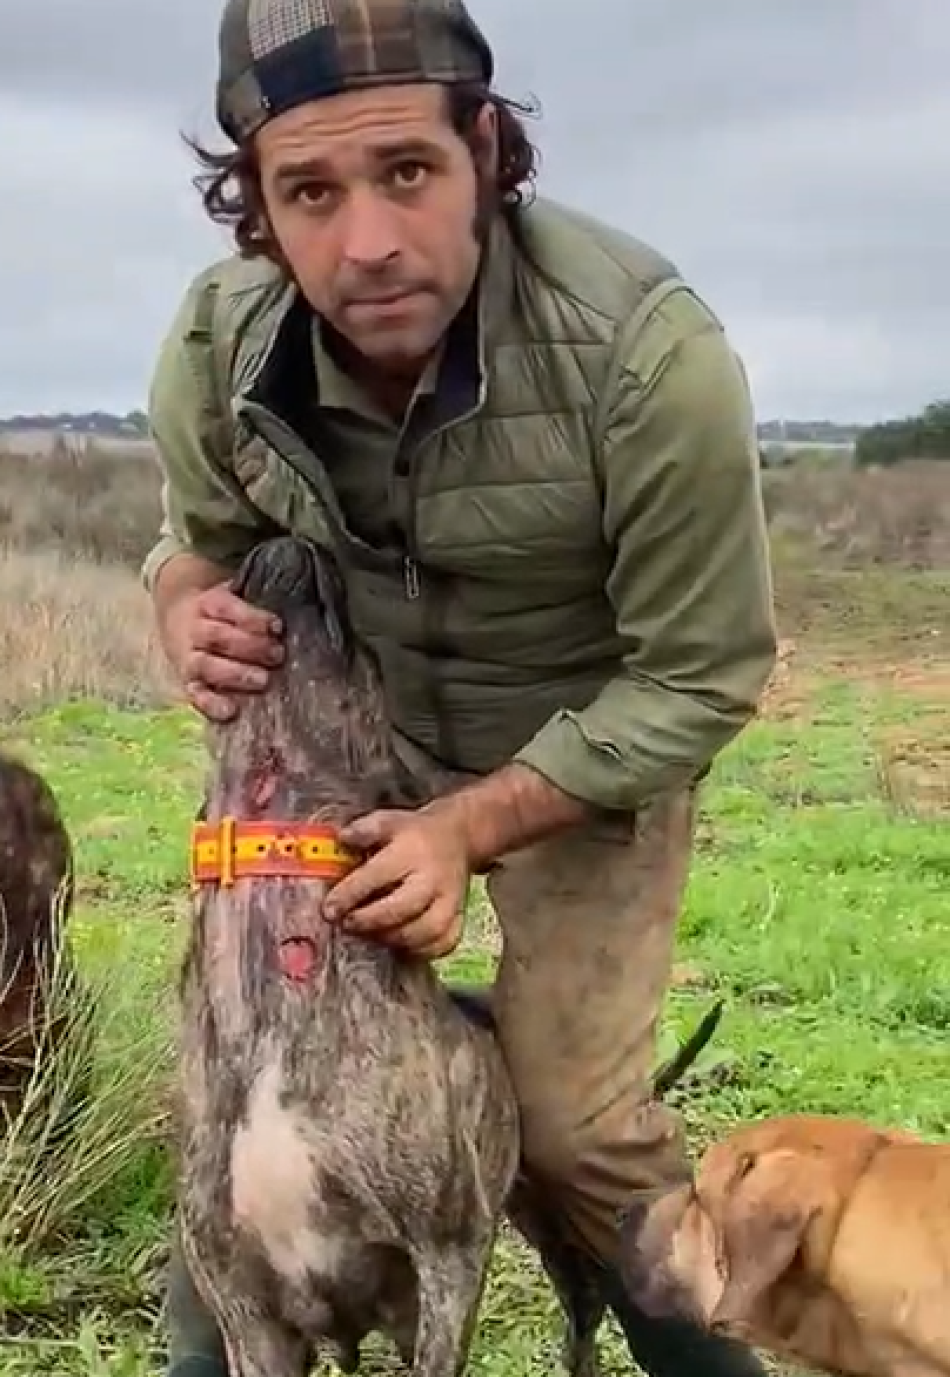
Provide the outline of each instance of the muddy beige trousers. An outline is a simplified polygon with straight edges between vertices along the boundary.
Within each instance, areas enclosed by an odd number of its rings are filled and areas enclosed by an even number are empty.
[[[683,1178],[688,1172],[682,1128],[676,1115],[650,1098],[657,1025],[670,977],[678,917],[688,876],[693,837],[695,797],[690,791],[647,807],[636,817],[614,817],[510,855],[489,876],[486,887],[505,939],[492,1003],[522,1112],[525,1158],[548,1180],[578,1238],[607,1265],[616,1262],[616,1218],[634,1188]]]

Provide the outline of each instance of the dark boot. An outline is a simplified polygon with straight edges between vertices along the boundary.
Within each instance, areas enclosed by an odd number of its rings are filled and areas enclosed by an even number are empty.
[[[171,1251],[167,1288],[166,1317],[169,1339],[169,1364],[166,1377],[228,1377],[225,1348],[216,1321],[205,1306],[184,1263],[176,1232]]]
[[[767,1370],[750,1348],[736,1341],[710,1334],[689,1321],[658,1319],[648,1316],[631,1301],[618,1274],[611,1270],[604,1270],[603,1293],[623,1332],[632,1358],[649,1377],[767,1377]]]

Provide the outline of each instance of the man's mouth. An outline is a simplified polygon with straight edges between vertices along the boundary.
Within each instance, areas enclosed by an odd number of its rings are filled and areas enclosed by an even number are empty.
[[[417,299],[422,293],[417,289],[403,289],[403,290],[350,299],[346,304],[347,311],[361,313],[395,310]]]

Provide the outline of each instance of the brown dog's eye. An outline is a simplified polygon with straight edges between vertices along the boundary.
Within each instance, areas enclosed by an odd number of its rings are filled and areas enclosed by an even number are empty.
[[[752,1171],[756,1163],[755,1157],[751,1154],[745,1152],[740,1159],[737,1168],[736,1178],[737,1182],[743,1181]]]

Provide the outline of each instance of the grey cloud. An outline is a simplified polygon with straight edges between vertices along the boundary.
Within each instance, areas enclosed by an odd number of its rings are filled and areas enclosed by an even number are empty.
[[[950,288],[947,262],[950,239],[950,86],[950,9],[945,0],[801,0],[766,6],[759,0],[558,0],[470,0],[497,52],[499,89],[515,97],[538,95],[542,118],[529,126],[542,152],[541,190],[618,223],[672,255],[724,319],[750,369],[759,413],[868,418],[917,407],[946,390]],[[0,412],[44,407],[141,405],[156,344],[190,275],[227,244],[200,216],[178,130],[210,131],[218,0],[33,0],[6,20],[0,54],[0,172],[9,208],[0,267]]]
[[[7,96],[39,101],[73,102],[76,115],[88,105],[110,109],[115,114],[125,110],[180,111],[207,104],[206,86],[213,68],[218,6],[208,0],[78,0],[30,0],[4,19],[3,43],[0,47],[0,88]]]

